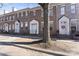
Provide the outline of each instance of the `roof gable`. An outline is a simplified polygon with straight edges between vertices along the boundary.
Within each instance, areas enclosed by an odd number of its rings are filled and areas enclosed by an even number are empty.
[[[69,20],[69,18],[63,15],[63,16],[59,18],[59,21],[62,21],[60,20],[64,21]]]

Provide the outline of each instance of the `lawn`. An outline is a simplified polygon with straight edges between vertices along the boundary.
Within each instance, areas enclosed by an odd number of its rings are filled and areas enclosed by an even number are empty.
[[[52,39],[56,39],[56,41],[52,41],[51,44],[52,45],[48,47],[50,48],[46,48],[49,50],[61,52],[66,53],[73,55],[79,55],[79,42],[78,41],[76,42],[75,40],[65,39],[66,40],[62,39],[61,40],[54,38]],[[31,45],[33,47],[42,48],[47,49],[45,48],[44,48],[43,43],[37,43],[39,44],[35,44]]]

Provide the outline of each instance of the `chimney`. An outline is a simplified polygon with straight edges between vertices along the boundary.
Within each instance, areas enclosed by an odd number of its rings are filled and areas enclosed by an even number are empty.
[[[12,7],[12,12],[14,12],[14,7]]]
[[[5,11],[4,9],[4,13],[5,15]]]

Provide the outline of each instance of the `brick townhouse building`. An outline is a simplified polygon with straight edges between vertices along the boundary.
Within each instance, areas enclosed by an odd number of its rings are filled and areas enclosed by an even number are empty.
[[[3,31],[9,32],[12,33],[27,34],[33,34],[42,35],[43,31],[43,25],[44,27],[43,23],[44,25],[43,18],[43,11],[41,7],[39,6],[32,8],[27,8],[16,11],[13,11],[9,13],[6,13],[2,15],[0,15],[0,30]],[[54,5],[53,7],[51,2],[49,9],[48,18],[49,16],[50,21],[49,25],[50,23],[50,31],[51,35],[53,35],[57,33],[58,32],[60,33],[58,34],[69,35],[70,35],[73,30],[77,32],[78,30],[79,32],[79,25],[78,27],[79,23],[78,24],[79,20],[79,16],[78,18],[79,14],[79,4],[72,4],[68,3],[55,6]]]

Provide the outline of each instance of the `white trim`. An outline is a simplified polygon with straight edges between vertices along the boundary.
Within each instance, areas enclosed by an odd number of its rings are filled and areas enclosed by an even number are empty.
[[[20,24],[17,20],[15,23],[15,33],[19,33],[20,31]]]
[[[65,8],[66,7],[62,6],[60,12],[61,10],[61,15],[64,15],[65,13]]]
[[[75,4],[72,4],[71,7],[71,13],[75,13],[77,11],[75,10],[76,8]]]
[[[25,13],[26,16],[28,16],[27,10]]]
[[[23,22],[21,22],[21,27],[23,27]]]
[[[12,25],[12,30],[16,29],[15,28],[15,25],[13,23]]]
[[[11,24],[9,24],[9,30],[11,30]]]
[[[2,30],[2,25],[0,25],[0,30]]]
[[[25,22],[25,27],[28,27],[28,22]]]
[[[68,18],[64,16],[59,20],[59,34],[65,35],[69,35],[70,33],[70,29],[69,18]]]

